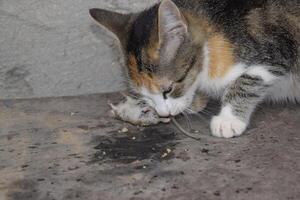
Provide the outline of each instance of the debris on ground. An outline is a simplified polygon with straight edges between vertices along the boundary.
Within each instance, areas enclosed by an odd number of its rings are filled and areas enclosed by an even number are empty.
[[[164,153],[163,151],[163,155],[162,153],[161,158],[165,158],[173,151],[169,148],[168,147]]]
[[[123,133],[127,133],[129,131],[127,127],[123,127],[125,128],[122,128],[121,132]]]

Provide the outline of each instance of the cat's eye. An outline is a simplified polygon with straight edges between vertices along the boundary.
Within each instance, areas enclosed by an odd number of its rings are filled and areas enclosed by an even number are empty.
[[[166,99],[167,99],[167,95],[171,93],[173,90],[173,85],[170,85],[170,86],[163,89],[163,98]]]

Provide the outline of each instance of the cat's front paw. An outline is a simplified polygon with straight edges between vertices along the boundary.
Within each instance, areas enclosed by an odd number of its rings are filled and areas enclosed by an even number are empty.
[[[246,123],[245,123],[238,119],[228,118],[227,118],[223,116],[217,116],[212,119],[211,126],[212,135],[217,136],[215,137],[231,138],[236,136],[240,136],[245,130],[247,126]]]
[[[223,109],[220,115],[213,117],[212,121],[211,122],[211,127],[212,135],[223,138],[231,138],[233,137],[242,135],[244,131],[245,131],[247,127],[247,123],[246,123],[242,121],[231,113],[232,112],[229,112],[223,108]]]

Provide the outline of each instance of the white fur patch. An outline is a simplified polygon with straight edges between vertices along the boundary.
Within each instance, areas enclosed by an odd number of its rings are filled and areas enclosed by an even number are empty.
[[[285,102],[289,101],[293,103],[298,102],[300,102],[300,77],[295,75],[288,75],[273,83],[272,87],[269,90],[266,96],[266,101],[277,102]]]
[[[144,100],[148,102],[148,104],[152,106],[160,116],[165,117],[167,117],[171,115],[174,116],[178,115],[191,105],[192,102],[196,91],[198,87],[199,79],[201,77],[197,77],[196,81],[193,84],[186,92],[185,95],[179,98],[173,98],[169,97],[166,99],[164,99],[162,94],[154,94],[147,90],[147,88],[143,87],[142,88],[140,92],[144,96]]]
[[[231,138],[236,136],[240,136],[246,129],[247,125],[246,123],[242,121],[232,114],[232,110],[230,105],[228,105],[224,107],[219,115],[214,117],[213,118],[211,122],[211,130],[213,135],[217,137],[227,138]]]
[[[170,115],[170,111],[162,94],[154,94],[148,91],[147,88],[143,87],[141,89],[141,93],[143,96],[145,101],[154,108],[155,108],[156,112],[161,116],[168,116]]]
[[[176,99],[172,98],[168,98],[166,101],[166,103],[169,109],[171,115],[174,116],[175,116],[182,112],[191,104],[193,99],[193,94],[192,97],[188,97],[188,95],[186,95],[184,96]]]
[[[251,67],[247,72],[248,75],[257,76],[261,77],[266,83],[269,83],[275,79],[276,77],[267,70],[268,67],[266,66],[251,66]]]
[[[267,70],[269,68],[266,66],[252,66],[247,72],[247,74],[261,77],[266,83],[272,83],[272,85],[268,91],[265,97],[266,101],[279,102],[286,102],[288,101],[293,102],[300,101],[300,77],[295,75],[290,74],[280,78],[278,78],[271,73]]]

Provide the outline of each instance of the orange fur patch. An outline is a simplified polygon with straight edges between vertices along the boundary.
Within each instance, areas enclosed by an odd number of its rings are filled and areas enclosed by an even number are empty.
[[[209,55],[210,59],[209,70],[209,77],[214,79],[215,78],[220,78],[224,77],[227,73],[233,66],[235,62],[233,50],[233,45],[227,41],[225,39],[222,35],[218,34],[213,36],[208,40]]]
[[[188,27],[193,39],[196,44],[203,44],[203,43],[206,39],[208,34],[211,34],[213,31],[214,33],[214,28],[208,20],[203,16],[199,17],[199,15],[194,15],[196,14],[184,10],[182,14],[189,25]]]
[[[157,28],[155,25],[152,31],[151,30],[151,35],[149,41],[149,43],[147,47],[147,51],[146,49],[148,60],[151,61],[153,63],[158,61],[159,59],[159,41],[157,33]]]
[[[143,72],[139,72],[138,67],[137,60],[135,56],[131,54],[130,53],[128,60],[129,71],[131,78],[137,87],[139,88],[143,86],[145,87],[150,91],[154,93],[156,93],[159,91],[157,82],[155,77],[151,77],[147,74]]]
[[[159,58],[158,46],[158,44],[153,47],[148,48],[147,53],[149,58],[152,62],[156,62]]]

